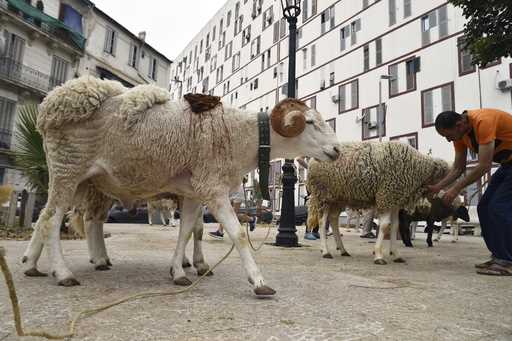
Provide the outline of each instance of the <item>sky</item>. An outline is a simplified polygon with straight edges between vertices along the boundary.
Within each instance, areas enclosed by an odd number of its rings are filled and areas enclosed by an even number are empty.
[[[136,35],[141,31],[146,31],[146,42],[172,60],[185,48],[188,43],[228,0],[92,0],[97,7]]]

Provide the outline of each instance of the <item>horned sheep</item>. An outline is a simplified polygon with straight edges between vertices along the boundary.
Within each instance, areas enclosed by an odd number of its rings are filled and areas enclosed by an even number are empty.
[[[150,199],[162,193],[173,193],[183,197],[180,232],[172,263],[171,273],[176,284],[189,284],[182,267],[186,243],[193,232],[199,246],[194,254],[194,266],[208,269],[201,252],[202,224],[197,223],[202,217],[201,203],[206,203],[218,221],[222,223],[240,254],[243,266],[257,295],[272,295],[275,291],[267,286],[248,246],[247,237],[230,205],[229,191],[239,186],[243,175],[256,168],[258,163],[258,113],[246,111],[220,104],[199,113],[193,112],[193,107],[186,101],[171,102],[165,90],[149,85],[139,86],[129,90],[114,82],[82,77],[68,82],[50,92],[41,105],[38,127],[43,137],[50,177],[48,201],[36,224],[32,238],[23,258],[29,273],[37,269],[37,263],[45,242],[49,247],[51,270],[60,285],[70,286],[79,284],[64,262],[59,235],[59,227],[65,212],[73,205],[74,199],[90,185],[105,196],[119,200],[127,208],[137,199]],[[324,161],[337,159],[339,144],[335,134],[319,113],[298,100],[287,99],[277,103],[269,116],[271,150],[269,159],[308,156]]]
[[[444,177],[448,170],[448,165],[445,161],[420,154],[417,150],[405,144],[397,142],[385,142],[379,143],[365,142],[342,143],[338,159],[333,163],[315,162],[311,164],[306,185],[310,194],[310,207],[320,219],[320,231],[322,252],[323,258],[332,258],[327,248],[325,232],[326,221],[330,222],[337,245],[343,256],[349,256],[343,245],[338,228],[338,218],[341,211],[348,207],[356,209],[375,208],[377,212],[380,226],[379,234],[375,247],[375,264],[386,264],[383,255],[383,239],[391,227],[390,252],[394,257],[396,262],[404,262],[395,249],[398,224],[398,213],[400,208],[413,208],[420,198],[427,194],[426,186],[434,183]]]

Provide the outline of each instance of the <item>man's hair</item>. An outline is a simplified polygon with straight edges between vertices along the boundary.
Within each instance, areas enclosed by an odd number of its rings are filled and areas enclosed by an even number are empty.
[[[443,129],[452,129],[455,127],[456,123],[462,119],[462,115],[456,112],[452,111],[445,111],[437,115],[435,122],[435,126],[436,130]]]

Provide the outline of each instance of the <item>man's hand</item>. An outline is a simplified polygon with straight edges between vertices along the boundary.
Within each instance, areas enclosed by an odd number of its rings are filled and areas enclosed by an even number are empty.
[[[442,198],[443,204],[445,204],[447,206],[451,206],[452,203],[457,196],[458,196],[459,192],[460,191],[453,187],[452,187],[444,194]]]

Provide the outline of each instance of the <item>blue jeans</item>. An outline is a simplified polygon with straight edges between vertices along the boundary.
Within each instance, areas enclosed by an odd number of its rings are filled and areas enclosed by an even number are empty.
[[[495,173],[492,177],[487,188],[482,197],[478,205],[478,214],[484,240],[493,257],[499,263],[503,265],[512,264],[512,165],[502,165]]]

